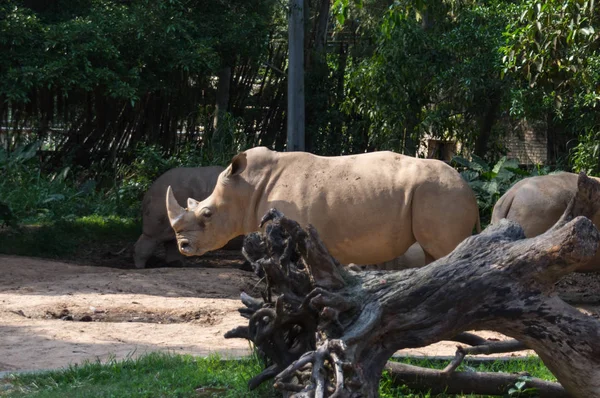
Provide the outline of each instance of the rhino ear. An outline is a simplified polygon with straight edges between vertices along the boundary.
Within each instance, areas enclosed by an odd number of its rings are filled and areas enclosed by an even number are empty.
[[[242,152],[233,157],[231,164],[227,170],[226,177],[230,177],[238,175],[246,169],[247,163],[246,152]]]
[[[192,211],[198,206],[199,202],[192,198],[188,198],[187,201],[187,206],[188,210]]]

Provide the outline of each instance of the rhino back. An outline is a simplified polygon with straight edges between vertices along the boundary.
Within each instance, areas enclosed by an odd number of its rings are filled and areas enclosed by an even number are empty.
[[[248,210],[254,214],[249,219],[252,225],[246,227],[250,231],[264,213],[271,207],[275,207],[291,218],[295,219],[303,225],[310,224],[315,226],[330,251],[343,262],[364,263],[363,260],[373,263],[389,260],[404,252],[415,240],[412,229],[413,217],[413,197],[419,187],[428,186],[428,194],[446,198],[451,193],[464,191],[466,200],[473,203],[473,228],[477,214],[474,194],[456,171],[442,162],[415,158],[387,152],[381,152],[335,157],[324,157],[298,152],[289,153],[261,152],[256,154],[259,159],[254,159],[249,150],[247,175],[259,198],[250,202]],[[444,220],[439,220],[440,226],[430,226],[442,228]],[[429,209],[433,214],[441,209]]]
[[[494,208],[492,222],[497,222],[503,217],[521,224],[527,237],[537,236],[551,227],[560,217],[566,208],[577,188],[577,174],[563,172],[551,175],[531,177],[522,180],[509,189],[497,203]]]

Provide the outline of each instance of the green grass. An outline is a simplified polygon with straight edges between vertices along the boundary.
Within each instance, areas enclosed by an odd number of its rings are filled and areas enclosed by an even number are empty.
[[[8,397],[117,397],[274,397],[281,397],[269,383],[265,383],[256,390],[249,393],[247,383],[249,379],[260,372],[261,367],[259,361],[253,358],[241,360],[222,360],[217,356],[206,358],[158,353],[152,353],[139,358],[120,361],[112,361],[107,364],[91,363],[80,366],[75,366],[63,371],[15,376],[3,381],[13,385],[13,389],[4,395]]]
[[[249,379],[260,372],[262,368],[259,360],[254,357],[238,360],[224,360],[216,356],[205,358],[159,353],[152,353],[139,358],[105,363],[89,363],[60,371],[12,376],[0,381],[0,385],[7,383],[11,385],[11,389],[0,395],[8,397],[195,397],[281,397],[268,381],[254,391],[248,391],[247,384]],[[548,380],[555,379],[536,356],[508,361],[502,361],[480,364],[476,366],[461,365],[464,371],[467,366],[479,371],[528,372],[533,376]],[[380,387],[380,396],[384,398],[401,397],[424,398],[434,397],[429,394],[420,394],[403,387],[393,386],[389,377],[384,373]],[[447,363],[440,361],[411,360],[403,362],[415,365],[442,369]],[[435,397],[459,397],[455,395],[446,395],[442,394]],[[460,397],[483,397],[474,395],[460,395]]]
[[[91,245],[108,244],[124,241],[135,242],[141,231],[141,227],[138,221],[131,218],[92,215],[81,217],[71,217],[56,221],[48,221],[36,224],[23,225],[19,228],[8,228],[0,231],[0,253],[5,254],[45,257],[49,258],[68,257],[75,255],[79,251]]]

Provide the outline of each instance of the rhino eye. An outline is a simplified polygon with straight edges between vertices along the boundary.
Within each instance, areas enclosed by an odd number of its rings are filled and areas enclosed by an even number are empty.
[[[206,208],[204,208],[201,213],[203,217],[208,218],[210,218],[212,215],[212,211],[210,209]]]

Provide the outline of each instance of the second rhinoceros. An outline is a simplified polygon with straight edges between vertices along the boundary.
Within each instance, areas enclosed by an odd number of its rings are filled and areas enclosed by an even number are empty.
[[[172,190],[167,192],[167,205],[170,222],[176,233],[180,252],[186,255],[200,255],[221,246],[231,238],[258,230],[260,220],[267,210],[274,207],[304,226],[310,223],[317,229],[321,238],[331,254],[344,264],[376,264],[391,260],[401,255],[416,241],[422,246],[427,263],[450,252],[479,225],[479,215],[475,195],[468,185],[455,170],[441,161],[420,159],[388,152],[378,152],[346,156],[324,157],[302,152],[279,153],[263,147],[257,147],[238,154],[221,174],[214,190],[209,197],[201,201],[189,197],[186,209],[182,208]]]
[[[156,179],[144,196],[142,204],[143,232],[134,246],[134,263],[137,268],[144,268],[148,260],[159,244],[164,244],[166,251],[166,262],[169,263],[180,259],[181,255],[178,251],[174,232],[169,223],[164,198],[168,187],[171,186],[176,198],[183,200],[192,197],[203,199],[210,195],[216,184],[219,174],[226,168],[219,166],[212,166],[208,167],[182,167],[169,170]],[[228,244],[226,248],[235,249],[241,249],[242,240],[238,238]]]
[[[578,190],[578,174],[563,172],[555,174],[526,178],[516,183],[499,199],[494,207],[492,215],[492,225],[504,218],[517,222],[523,229],[526,237],[530,238],[544,233],[557,222],[564,212],[568,204]],[[576,271],[580,272],[600,271],[600,249],[591,261]],[[600,228],[600,205],[591,219],[595,226]]]

